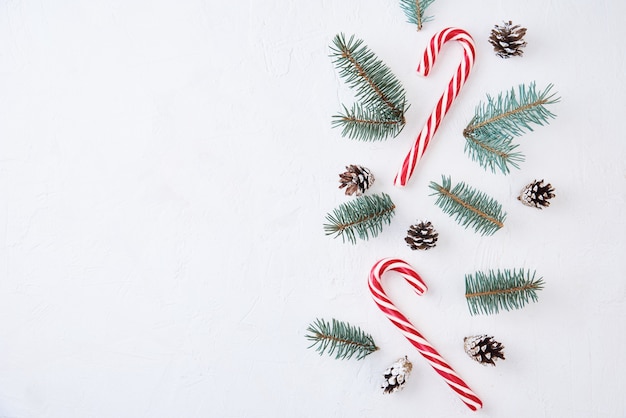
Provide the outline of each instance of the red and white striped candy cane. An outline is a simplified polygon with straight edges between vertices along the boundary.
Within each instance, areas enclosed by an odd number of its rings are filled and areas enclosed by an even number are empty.
[[[429,363],[469,408],[474,411],[482,407],[482,402],[477,396],[447,363],[434,348],[393,304],[386,294],[382,286],[381,277],[386,271],[397,271],[414,289],[420,296],[427,290],[427,286],[415,270],[408,264],[400,259],[386,258],[379,261],[372,267],[369,278],[369,288],[375,303],[395,326],[399,328],[402,333]]]
[[[430,141],[435,134],[440,124],[468,77],[475,60],[475,47],[473,39],[469,33],[462,29],[456,28],[446,28],[433,36],[416,71],[424,76],[428,75],[443,45],[449,41],[458,41],[462,46],[464,51],[462,60],[447,88],[439,100],[418,136],[413,146],[405,158],[403,163],[394,180],[395,186],[406,186],[417,164],[422,157]]]

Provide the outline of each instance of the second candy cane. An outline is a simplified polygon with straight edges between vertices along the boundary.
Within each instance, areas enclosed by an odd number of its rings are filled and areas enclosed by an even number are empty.
[[[482,408],[482,403],[480,399],[447,363],[435,349],[394,305],[383,290],[381,279],[383,274],[387,271],[397,271],[414,289],[419,296],[427,290],[426,285],[414,269],[408,264],[400,259],[386,258],[379,261],[372,267],[368,282],[371,294],[375,303],[388,318],[394,324],[446,382],[449,386],[472,411]]]
[[[441,122],[469,75],[475,60],[475,46],[471,35],[463,29],[455,28],[446,28],[433,36],[418,66],[417,71],[424,76],[428,75],[443,45],[449,41],[458,41],[462,46],[464,51],[462,60],[448,86],[439,100],[403,162],[401,167],[396,175],[394,182],[395,186],[405,186],[412,175],[416,165],[422,157],[430,141],[435,134]]]

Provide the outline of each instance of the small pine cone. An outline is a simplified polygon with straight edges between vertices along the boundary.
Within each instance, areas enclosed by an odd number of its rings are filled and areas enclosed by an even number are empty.
[[[436,246],[436,243],[438,239],[438,234],[435,230],[431,222],[419,221],[416,225],[411,225],[407,233],[406,242],[412,250],[427,250]]]
[[[549,199],[555,197],[554,191],[555,191],[551,184],[543,184],[544,180],[543,179],[539,181],[535,180],[523,188],[518,198],[524,205],[541,209],[550,205]]]
[[[476,335],[478,336],[464,337],[464,347],[465,351],[471,358],[484,365],[490,364],[495,366],[495,361],[499,358],[504,360],[505,358],[503,352],[504,346],[500,343],[494,340],[493,337],[485,335]]]
[[[412,364],[405,355],[405,358],[400,358],[387,369],[385,371],[383,376],[385,380],[381,386],[384,394],[389,394],[403,389],[405,384],[412,369]]]
[[[375,179],[370,170],[362,166],[356,165],[345,166],[347,171],[340,175],[340,189],[346,187],[345,194],[348,195],[352,195],[356,193],[356,197],[362,195],[374,183]]]
[[[527,29],[516,25],[512,26],[512,21],[508,22],[504,22],[504,26],[495,25],[491,32],[489,39],[489,43],[493,46],[497,56],[505,59],[514,56],[522,56],[523,54],[522,48],[523,48],[528,44],[522,39],[526,33]]]

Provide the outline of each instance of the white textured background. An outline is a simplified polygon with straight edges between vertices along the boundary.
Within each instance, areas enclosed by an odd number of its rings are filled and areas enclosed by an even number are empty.
[[[428,11],[436,17],[419,32],[406,21],[397,1],[326,0],[322,1],[79,0],[41,1],[0,0],[0,417],[453,417],[626,417],[624,347],[626,342],[625,219],[626,187],[624,2],[553,0],[437,0]],[[408,125],[399,137],[375,144],[349,141],[330,128],[331,115],[352,99],[328,58],[330,41],[338,31],[359,36],[390,67],[407,89]],[[552,82],[563,100],[551,108],[558,116],[550,125],[518,139],[528,160],[508,177],[486,172],[464,155],[461,131],[483,97],[532,80],[542,88]],[[419,299],[398,278],[385,280],[387,290],[405,313],[480,396],[485,406],[481,412],[471,413],[373,304],[366,287],[367,273],[376,259],[397,256],[415,265],[431,289]],[[434,33],[447,26],[465,27],[477,40],[477,65],[406,189],[391,186],[395,171],[461,58],[460,46],[448,44],[428,79],[414,72],[423,48]],[[324,214],[348,199],[337,189],[338,174],[351,162],[369,167],[378,179],[371,191],[389,193],[398,207],[393,223],[378,238],[352,246],[323,235]],[[464,300],[463,275],[474,270],[513,267],[535,268],[547,283],[538,303],[496,316],[470,316]],[[445,173],[496,196],[509,214],[505,227],[490,238],[462,228],[436,208],[427,185]],[[316,317],[345,320],[371,333],[381,349],[363,360],[338,361],[307,349],[306,328]],[[525,57],[505,61],[495,56],[486,40],[493,25],[509,19],[528,28]],[[488,332],[505,344],[507,360],[490,369],[469,360],[462,348],[463,336]],[[431,219],[440,233],[439,245],[430,252],[411,252],[403,241],[408,226],[419,218]],[[384,397],[378,386],[383,369],[405,354],[415,365],[405,391]],[[544,212],[525,207],[515,199],[520,189],[534,178],[550,181],[558,194]]]

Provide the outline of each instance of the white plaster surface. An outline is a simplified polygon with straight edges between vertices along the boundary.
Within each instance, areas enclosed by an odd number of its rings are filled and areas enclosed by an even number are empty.
[[[88,417],[625,417],[626,270],[624,242],[626,187],[624,3],[620,1],[527,0],[437,0],[428,11],[435,17],[420,33],[406,21],[397,1],[349,0],[290,1],[138,0],[43,1],[1,0],[0,5],[0,418]],[[330,127],[331,116],[352,99],[328,58],[330,42],[337,32],[357,35],[389,65],[407,89],[408,125],[397,138],[377,143],[350,142]],[[507,177],[486,172],[464,155],[462,132],[479,100],[531,80],[541,87],[553,82],[563,100],[552,108],[558,118],[518,140],[528,161]],[[373,304],[365,283],[373,262],[391,256],[403,258],[418,270],[430,287],[419,299],[396,277],[385,280],[389,295],[485,402],[481,412],[471,413]],[[461,46],[448,44],[428,79],[414,71],[430,36],[447,26],[463,27],[475,37],[478,51],[474,70],[406,189],[391,185],[396,170],[460,59]],[[323,235],[324,215],[347,199],[338,188],[338,174],[351,162],[369,167],[378,178],[371,192],[390,194],[397,206],[396,217],[379,237],[353,246]],[[516,267],[535,268],[547,283],[536,304],[494,316],[470,316],[464,300],[463,275],[477,270]],[[489,238],[462,228],[436,208],[427,186],[443,173],[481,189],[498,199],[509,214],[504,228]],[[381,349],[362,361],[338,361],[307,349],[306,328],[316,317],[345,320],[371,333]],[[505,61],[495,56],[486,40],[493,25],[509,19],[528,28],[525,57]],[[463,336],[489,333],[505,344],[507,359],[494,368],[481,367],[462,352]],[[440,233],[439,245],[430,252],[412,252],[403,241],[407,227],[419,218],[431,219]],[[544,212],[525,207],[515,199],[521,187],[537,177],[555,185],[557,196]],[[405,354],[415,366],[403,392],[383,397],[378,385],[384,369]]]

